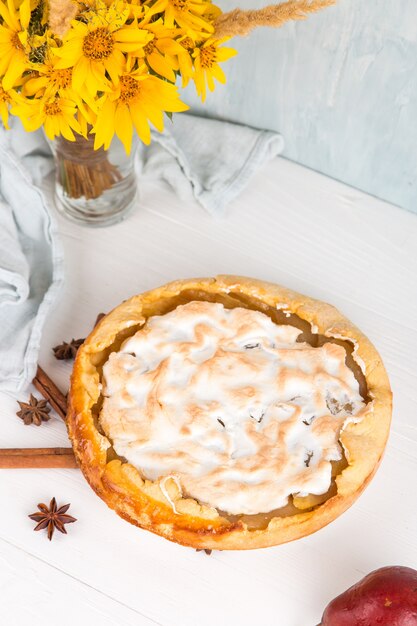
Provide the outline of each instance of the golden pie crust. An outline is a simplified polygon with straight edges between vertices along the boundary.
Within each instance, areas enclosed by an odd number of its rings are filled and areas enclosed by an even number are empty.
[[[352,504],[369,483],[380,463],[388,436],[391,418],[392,396],[386,371],[379,355],[369,340],[334,307],[275,284],[238,276],[224,275],[213,278],[190,279],[174,282],[131,298],[120,305],[102,319],[78,351],[71,380],[67,425],[77,460],[89,484],[104,501],[122,517],[131,523],[186,546],[210,549],[251,549],[276,545],[303,537],[318,530],[336,518]],[[123,341],[134,334],[150,316],[163,314],[192,299],[222,302],[227,307],[243,306],[266,313],[277,323],[299,324],[311,343],[330,340],[343,344],[354,361],[360,383],[368,403],[365,415],[359,423],[348,423],[339,437],[345,454],[344,469],[339,469],[326,501],[316,505],[313,497],[309,507],[302,510],[291,505],[285,509],[253,519],[249,516],[229,516],[181,495],[173,479],[165,481],[165,496],[158,483],[143,479],[137,469],[117,456],[98,424],[101,401],[101,369],[111,352],[118,349]]]

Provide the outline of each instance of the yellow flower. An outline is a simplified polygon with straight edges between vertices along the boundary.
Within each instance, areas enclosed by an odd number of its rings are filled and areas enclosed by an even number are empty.
[[[48,138],[52,139],[56,136],[61,135],[70,141],[75,141],[74,131],[81,135],[81,129],[79,124],[75,117],[77,110],[76,103],[69,99],[57,96],[57,97],[28,99],[11,107],[12,114],[19,117],[27,131],[34,131],[44,126],[45,132]]]
[[[84,86],[93,97],[97,92],[102,90],[106,83],[105,73],[108,72],[113,82],[117,84],[125,62],[124,53],[133,52],[142,47],[152,38],[148,32],[138,28],[136,23],[125,25],[129,15],[129,7],[123,2],[116,1],[108,9],[100,2],[99,7],[96,12],[90,12],[86,14],[88,22],[73,21],[71,27],[64,40],[63,46],[52,51],[60,58],[56,66],[57,70],[73,67],[72,85],[75,91],[79,94]]]
[[[135,55],[140,58],[145,58],[146,62],[151,69],[156,73],[170,81],[175,83],[176,77],[174,70],[178,67],[173,57],[183,50],[173,38],[177,33],[177,29],[168,29],[164,27],[162,19],[158,20],[145,26],[143,23],[141,25],[153,35],[153,39],[148,42],[144,48],[139,50]]]
[[[192,56],[196,46],[195,42],[188,36],[183,36],[176,40],[180,47],[175,57],[175,69],[180,72],[182,79],[182,88],[186,87],[189,81],[193,76],[194,69]]]
[[[4,126],[7,129],[9,129],[8,121],[9,111],[10,105],[14,103],[18,97],[17,93],[14,89],[6,90],[0,85],[0,116]]]
[[[198,95],[199,95],[204,103],[206,96],[206,81],[210,92],[215,89],[214,78],[223,84],[227,81],[225,75],[218,63],[226,60],[236,55],[237,51],[231,48],[226,47],[218,48],[219,45],[228,39],[217,40],[210,38],[200,46],[196,48],[193,54],[195,71],[193,77]]]
[[[59,96],[68,100],[73,101],[77,108],[77,119],[82,130],[82,135],[87,135],[87,124],[92,125],[95,120],[95,113],[96,108],[94,99],[86,92],[83,93],[83,100],[72,88],[72,68],[56,69],[57,57],[47,58],[43,64],[32,64],[37,69],[32,72],[28,79],[23,86],[22,91],[23,96],[39,98],[47,98],[52,99]]]
[[[36,68],[31,74],[25,84],[22,91],[25,96],[33,96],[38,97],[44,95],[45,91],[49,95],[53,96],[57,94],[64,95],[68,95],[72,85],[72,68],[56,69],[57,57],[45,58],[44,63],[37,63],[32,65],[33,68]]]
[[[149,144],[151,139],[149,121],[158,131],[163,131],[163,112],[178,112],[187,110],[188,106],[181,102],[175,86],[149,74],[144,64],[134,71],[128,65],[126,72],[122,74],[118,85],[111,85],[109,92],[104,94],[101,105],[97,114],[97,119],[92,132],[95,133],[95,150],[103,146],[107,150],[115,133],[123,143],[127,153],[130,152],[132,137],[134,128],[143,142]]]
[[[151,6],[148,13],[146,14],[147,18],[158,13],[164,13],[164,23],[167,28],[174,28],[176,23],[188,36],[195,37],[213,32],[214,28],[207,18],[205,20],[203,16],[207,8],[207,2],[204,0],[156,0],[155,4]]]
[[[17,11],[16,9],[13,0],[7,0],[7,5],[1,0],[0,1],[0,16],[3,22],[0,26],[0,76],[4,75],[3,80],[3,86],[5,90],[11,89],[22,75],[27,67],[28,63],[26,51],[27,49],[27,30],[30,19],[30,0],[23,0]]]

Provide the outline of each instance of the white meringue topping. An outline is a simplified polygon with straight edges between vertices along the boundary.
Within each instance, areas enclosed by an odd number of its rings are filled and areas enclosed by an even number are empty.
[[[365,405],[353,373],[345,364],[346,353],[343,347],[330,342],[316,348],[296,340],[302,331],[290,325],[277,325],[264,313],[243,308],[225,309],[222,304],[196,301],[178,307],[170,313],[149,318],[146,325],[124,343],[118,352],[113,352],[103,367],[104,401],[100,416],[101,425],[118,455],[126,458],[147,479],[158,481],[172,475],[180,485],[183,495],[230,514],[255,514],[285,507],[291,494],[323,494],[329,489],[331,481],[331,461],[341,459],[339,435],[345,421],[355,415],[359,419]]]

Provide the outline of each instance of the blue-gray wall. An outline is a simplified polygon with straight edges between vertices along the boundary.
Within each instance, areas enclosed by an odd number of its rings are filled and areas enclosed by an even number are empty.
[[[236,38],[229,44],[238,49],[239,55],[224,64],[229,82],[208,95],[205,105],[200,104],[192,89],[187,88],[185,95],[194,112],[279,131],[283,134],[286,144],[284,156],[410,210],[417,211],[417,0],[339,0],[338,4],[310,17],[303,22],[289,23],[280,29],[262,28],[244,38]],[[235,7],[256,8],[269,4],[268,0],[217,0],[224,11]]]

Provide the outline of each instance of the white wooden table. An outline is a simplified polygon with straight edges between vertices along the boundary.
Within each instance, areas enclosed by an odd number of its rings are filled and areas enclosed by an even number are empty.
[[[139,208],[126,222],[103,230],[84,229],[60,219],[59,224],[66,257],[66,286],[44,332],[40,363],[65,390],[71,365],[54,359],[50,348],[64,339],[86,336],[98,312],[107,311],[127,297],[175,278],[230,273],[249,275],[281,283],[336,305],[371,338],[384,358],[394,391],[395,408],[392,432],[385,459],[371,486],[351,509],[331,525],[312,536],[284,546],[249,552],[215,552],[210,556],[171,543],[123,522],[93,493],[78,470],[0,470],[0,623],[6,626],[49,625],[130,626],[315,626],[327,601],[372,569],[392,563],[417,567],[416,475],[417,465],[417,216],[399,209],[284,160],[276,159],[252,180],[243,196],[232,205],[225,220],[214,220],[192,203],[185,205],[167,189],[151,184],[144,185]],[[0,447],[34,447],[68,445],[65,429],[58,417],[40,428],[26,426],[15,416],[16,400],[4,395],[0,397]],[[68,527],[68,537],[56,533],[50,544],[43,533],[34,533],[27,515],[54,495],[62,503],[72,502],[70,512],[80,521]]]

